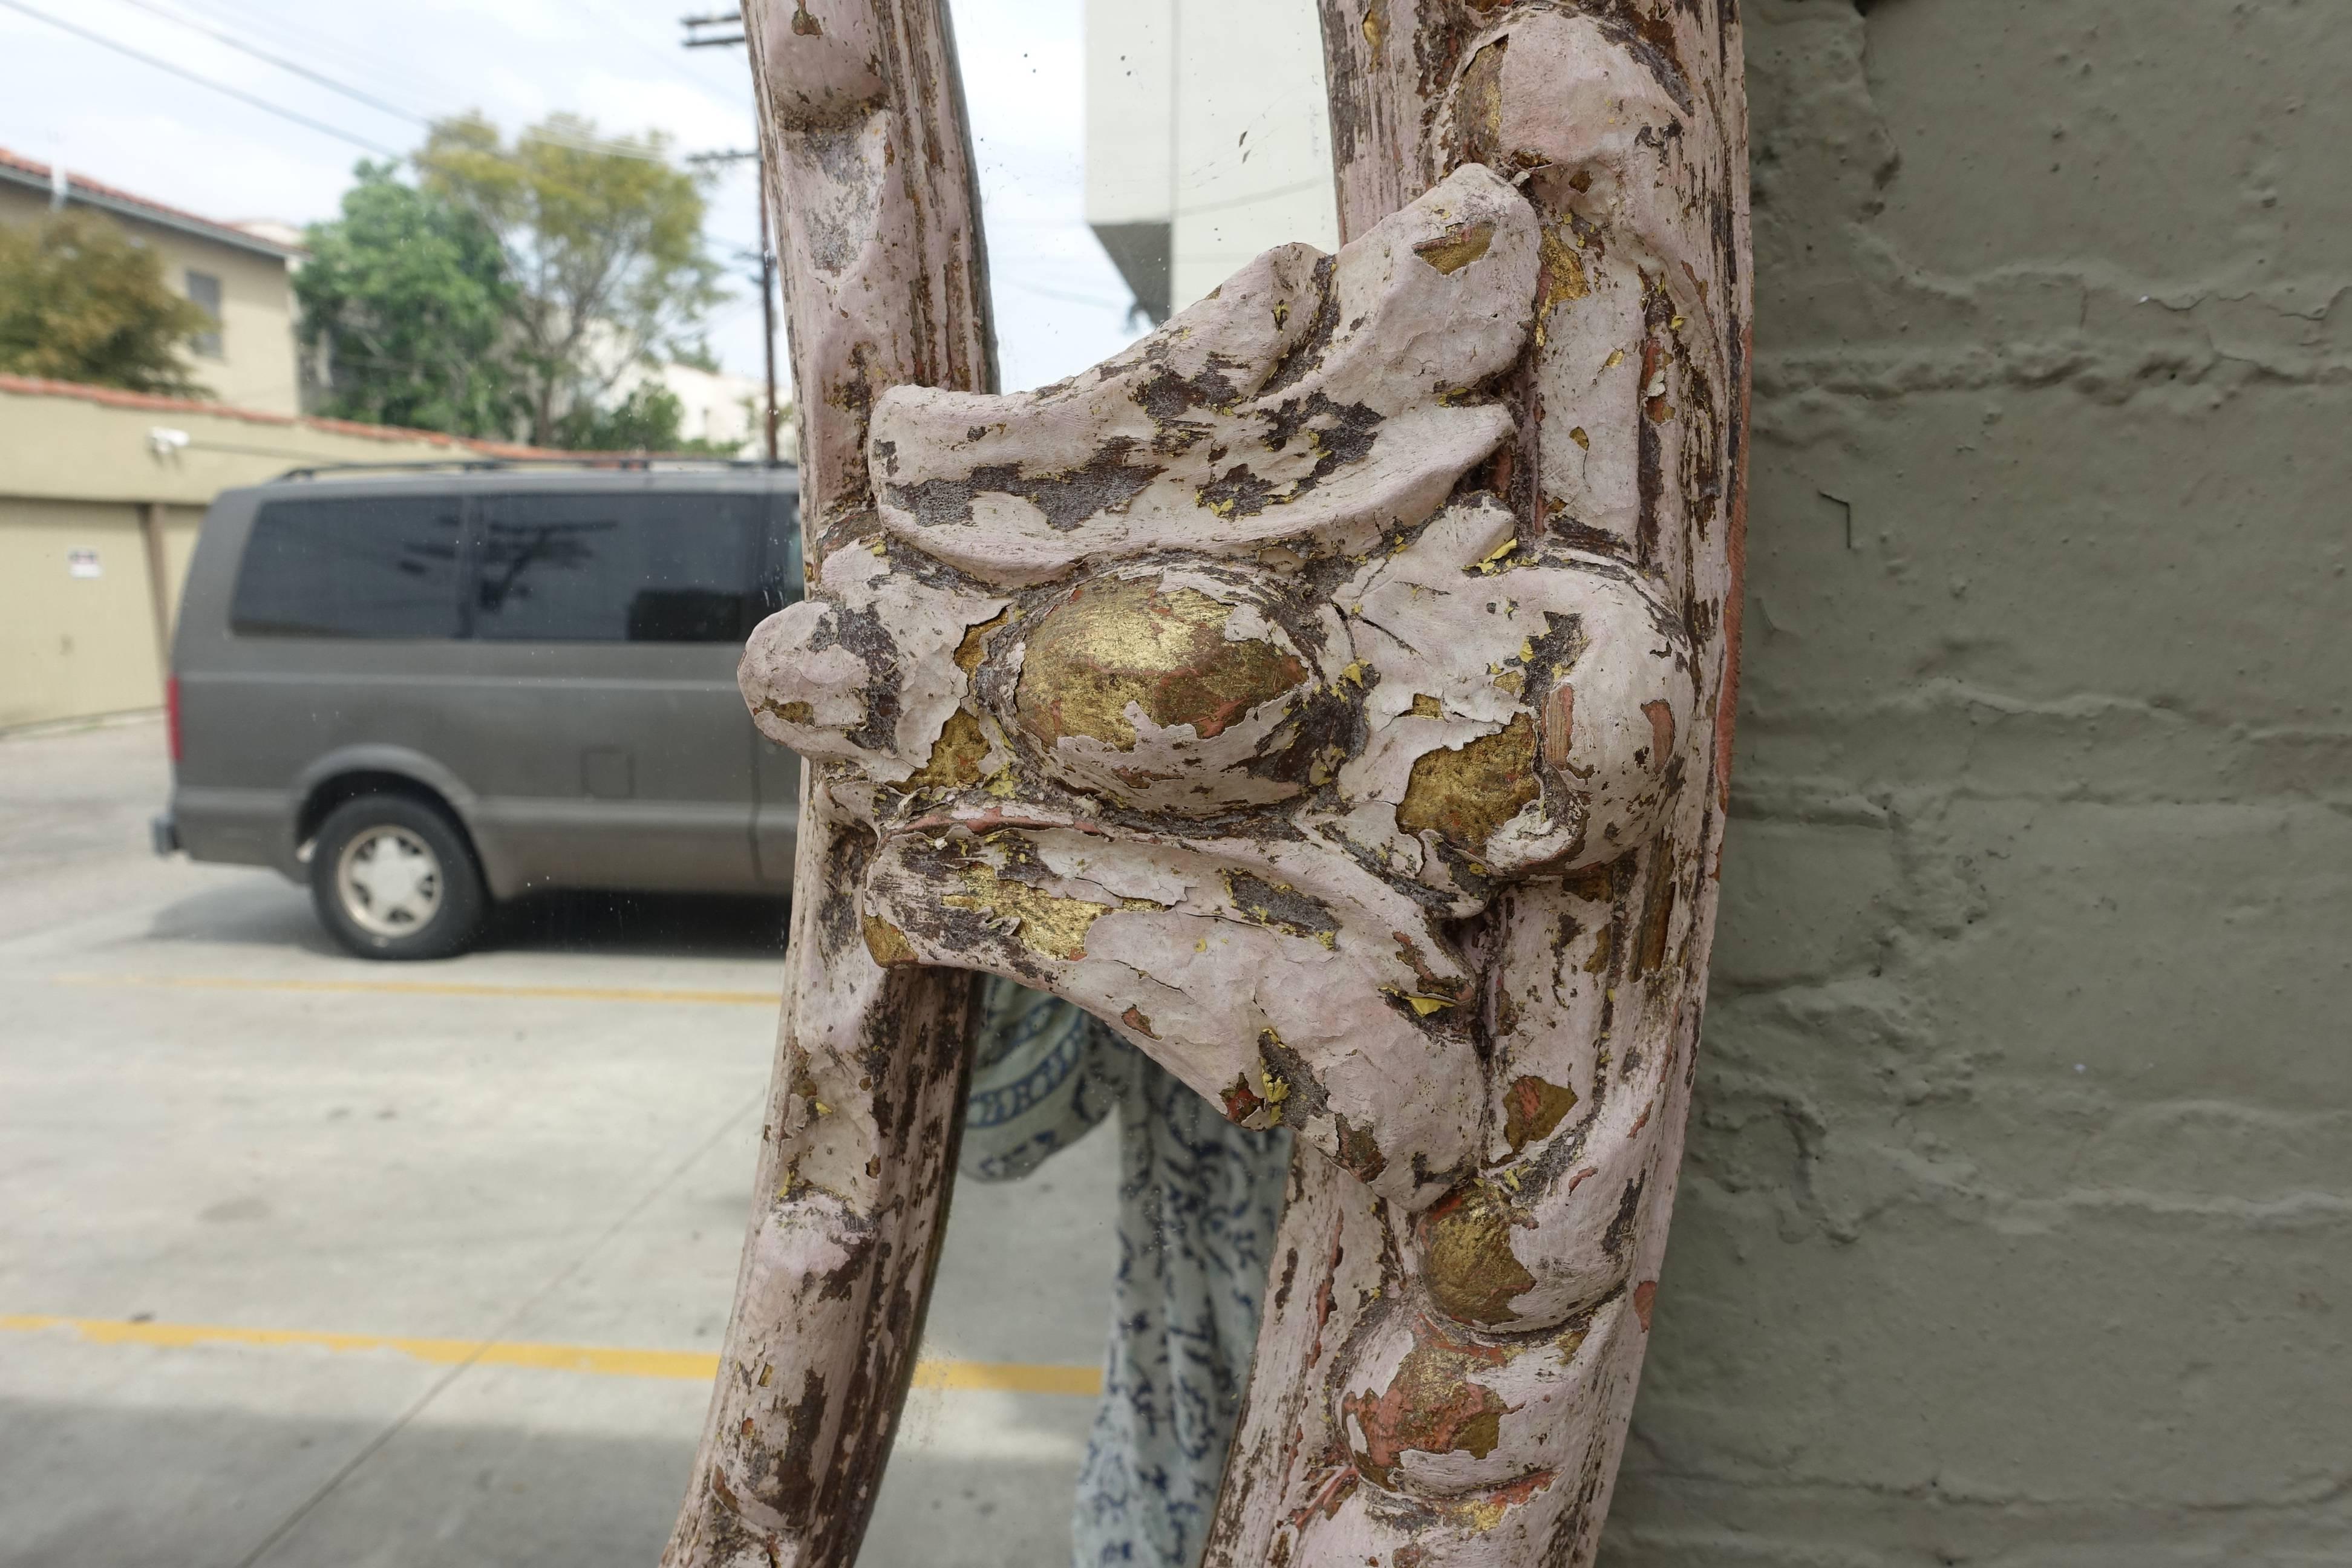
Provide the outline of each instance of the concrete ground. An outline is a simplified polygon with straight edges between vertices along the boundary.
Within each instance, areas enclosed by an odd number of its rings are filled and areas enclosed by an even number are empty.
[[[0,742],[0,1564],[194,1568],[527,1564],[650,1568],[680,1497],[732,1288],[780,987],[779,908],[715,900],[559,900],[509,912],[484,951],[436,966],[379,966],[342,956],[315,926],[304,893],[268,873],[153,858],[144,826],[168,789],[160,724],[139,721]],[[862,1561],[871,1568],[1046,1568],[1067,1560],[1068,1502],[1093,1400],[1021,1389],[1088,1383],[1107,1324],[1116,1146],[1098,1134],[1024,1184],[961,1187],[924,1353],[961,1366],[951,1384],[915,1395]]]

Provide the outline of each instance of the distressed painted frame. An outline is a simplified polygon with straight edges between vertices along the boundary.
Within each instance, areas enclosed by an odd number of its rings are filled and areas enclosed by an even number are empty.
[[[803,435],[809,597],[759,629],[742,668],[755,719],[810,761],[787,1001],[754,1217],[709,1427],[667,1563],[847,1563],[855,1557],[910,1370],[950,1190],[974,969],[1009,975],[1082,1004],[1245,1125],[1289,1124],[1301,1135],[1252,1383],[1207,1559],[1213,1565],[1587,1563],[1596,1548],[1652,1316],[1696,1047],[1727,787],[1744,489],[1748,310],[1745,115],[1736,6],[1716,0],[1321,0],[1345,245],[1335,257],[1284,246],[1105,366],[1028,395],[992,394],[982,257],[950,40],[938,0],[752,0],[746,7],[778,214]]]

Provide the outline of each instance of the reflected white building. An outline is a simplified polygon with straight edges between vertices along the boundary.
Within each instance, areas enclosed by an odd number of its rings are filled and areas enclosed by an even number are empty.
[[[673,363],[631,367],[623,370],[601,402],[607,407],[618,405],[645,382],[656,382],[679,399],[682,408],[680,434],[688,440],[704,440],[738,448],[739,455],[747,458],[760,456],[760,411],[765,397],[763,384],[757,379]],[[792,427],[788,422],[779,433],[784,457],[791,457]]]
[[[1336,250],[1338,231],[1319,26],[1314,0],[1087,0],[1087,219],[1143,308],[1157,321],[1202,297],[1255,255],[1288,240]]]

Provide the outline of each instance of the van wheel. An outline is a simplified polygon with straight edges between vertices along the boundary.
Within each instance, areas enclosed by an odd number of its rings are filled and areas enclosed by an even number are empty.
[[[369,795],[346,802],[329,814],[317,835],[309,868],[314,904],[321,922],[341,945],[361,957],[383,960],[436,959],[460,953],[476,940],[484,922],[488,900],[478,864],[457,826],[440,810],[405,795]]]

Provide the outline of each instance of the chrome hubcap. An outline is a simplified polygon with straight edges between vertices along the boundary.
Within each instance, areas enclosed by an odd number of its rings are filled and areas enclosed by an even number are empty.
[[[434,850],[416,833],[400,826],[385,825],[365,829],[346,844],[339,858],[335,882],[343,910],[354,924],[372,934],[394,938],[413,934],[430,923],[440,904],[443,871]]]

